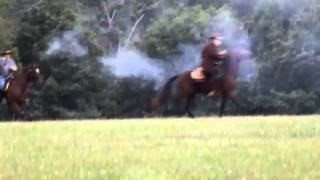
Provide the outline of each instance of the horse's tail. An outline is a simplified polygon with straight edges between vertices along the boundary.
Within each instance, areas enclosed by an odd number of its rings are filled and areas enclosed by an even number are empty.
[[[158,107],[160,106],[167,101],[169,96],[170,96],[173,82],[178,78],[178,75],[174,75],[176,76],[171,77],[166,83],[160,92],[156,97],[152,99],[152,104],[154,107]]]

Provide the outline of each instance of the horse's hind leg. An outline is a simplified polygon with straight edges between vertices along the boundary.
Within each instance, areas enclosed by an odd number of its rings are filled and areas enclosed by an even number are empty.
[[[192,96],[188,98],[187,98],[185,106],[185,110],[187,113],[187,114],[190,118],[194,118],[195,117],[193,113],[191,112],[191,108],[194,96],[195,95]]]
[[[222,96],[221,104],[220,109],[219,117],[222,117],[223,116],[226,104],[227,98],[226,96]]]

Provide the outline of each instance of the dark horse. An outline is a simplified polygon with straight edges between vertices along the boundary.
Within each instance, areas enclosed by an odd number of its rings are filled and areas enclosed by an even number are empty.
[[[153,106],[158,107],[163,104],[167,101],[171,93],[174,82],[176,82],[176,90],[177,98],[185,103],[184,109],[189,117],[194,117],[193,113],[192,113],[190,108],[194,98],[197,94],[201,94],[206,95],[211,94],[211,96],[221,96],[222,98],[219,117],[223,115],[227,99],[231,99],[236,105],[240,107],[240,104],[236,101],[235,97],[236,83],[240,61],[246,57],[246,58],[250,56],[250,54],[248,51],[240,49],[230,50],[229,54],[220,65],[217,66],[218,71],[220,72],[216,78],[209,78],[201,82],[197,82],[191,78],[191,71],[187,71],[180,74],[174,76],[169,79],[162,89],[157,97],[152,100]]]
[[[7,89],[5,94],[5,98],[8,106],[10,110],[14,113],[14,119],[18,119],[22,118],[21,109],[21,105],[25,102],[26,94],[28,88],[30,84],[30,83],[35,82],[41,79],[42,79],[42,77],[40,73],[40,70],[38,66],[31,66],[24,69],[23,68],[23,72],[13,76],[7,80]]]

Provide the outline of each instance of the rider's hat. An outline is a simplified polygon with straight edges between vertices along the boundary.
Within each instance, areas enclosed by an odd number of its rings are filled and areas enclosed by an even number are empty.
[[[9,54],[12,55],[12,51],[8,50],[5,51],[1,53],[1,55],[5,55]]]
[[[218,33],[213,33],[210,37],[209,35],[209,39],[222,39],[222,35]]]

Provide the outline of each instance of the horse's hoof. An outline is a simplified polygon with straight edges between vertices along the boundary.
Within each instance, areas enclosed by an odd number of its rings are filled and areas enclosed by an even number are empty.
[[[188,115],[188,117],[194,119],[196,117],[193,115]]]

